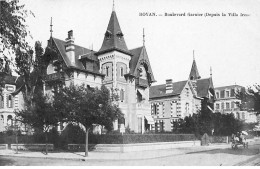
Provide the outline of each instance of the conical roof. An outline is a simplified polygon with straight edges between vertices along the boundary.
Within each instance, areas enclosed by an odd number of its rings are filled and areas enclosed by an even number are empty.
[[[196,80],[201,78],[198,71],[195,59],[194,58],[193,62],[189,77],[190,80]]]
[[[117,50],[124,53],[131,55],[130,52],[129,52],[125,42],[123,33],[122,32],[118,21],[117,16],[115,11],[112,11],[108,26],[104,37],[103,43],[100,49],[97,53],[98,54],[104,53],[107,52],[114,50]]]

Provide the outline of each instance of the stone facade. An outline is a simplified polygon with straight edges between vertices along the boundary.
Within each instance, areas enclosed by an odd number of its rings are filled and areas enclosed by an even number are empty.
[[[76,85],[84,84],[90,87],[99,87],[104,84],[111,92],[115,92],[119,97],[118,105],[124,115],[124,122],[116,120],[114,123],[114,129],[116,130],[120,128],[129,127],[129,129],[142,134],[147,129],[151,128],[145,118],[152,119],[150,114],[151,112],[149,101],[149,86],[155,81],[152,72],[145,46],[130,50],[129,51],[124,40],[124,36],[120,27],[115,11],[112,12],[102,45],[98,52],[79,46],[74,43],[73,31],[68,31],[68,36],[65,41],[52,37],[48,40],[48,47],[55,51],[58,55],[53,57],[47,69],[46,86],[46,93],[50,92],[53,86],[53,82],[60,82],[67,86],[72,83]],[[60,66],[60,71],[55,71],[59,68]],[[149,123],[153,123],[150,120]]]
[[[193,62],[189,78],[188,80],[176,82],[172,82],[172,79],[166,80],[166,84],[158,85],[150,87],[150,92],[151,114],[154,119],[155,123],[152,127],[152,130],[159,132],[169,132],[173,131],[174,126],[174,122],[199,112],[201,108],[201,103],[203,99],[207,104],[210,109],[214,109],[212,105],[214,101],[214,88],[212,80],[212,77],[208,78],[201,79],[198,72],[195,60]]]
[[[246,89],[242,86],[236,85],[232,85],[228,86],[224,86],[215,88],[215,91],[216,101],[214,104],[214,106],[215,112],[219,112],[223,114],[227,114],[232,113],[234,114],[235,118],[242,120],[246,121],[244,122],[252,123],[257,122],[257,117],[255,112],[250,112],[245,110],[241,110],[238,105],[241,103],[241,99],[240,101],[237,97],[236,99],[235,93],[238,91],[240,91]]]

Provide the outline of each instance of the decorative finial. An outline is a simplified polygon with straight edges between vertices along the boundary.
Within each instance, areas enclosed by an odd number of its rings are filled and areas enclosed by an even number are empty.
[[[144,27],[143,30],[143,46],[145,46],[145,36]]]
[[[113,4],[112,11],[115,11],[115,7],[114,0],[113,0]]]
[[[194,51],[193,49],[193,60],[195,60],[195,56]]]
[[[210,65],[210,75],[212,78],[212,67]]]
[[[52,38],[52,31],[53,33],[52,26],[53,26],[52,23],[52,17],[51,17],[50,30],[50,34]]]

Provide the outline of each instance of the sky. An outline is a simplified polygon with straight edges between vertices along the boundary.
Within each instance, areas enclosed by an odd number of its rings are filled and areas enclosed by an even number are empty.
[[[154,76],[157,82],[153,85],[164,84],[166,79],[172,79],[174,82],[188,79],[193,59],[193,50],[199,73],[202,78],[210,77],[210,67],[212,67],[212,72],[213,82],[215,87],[238,84],[246,87],[260,82],[260,1],[258,0],[130,0],[115,0],[114,5],[122,32],[123,32],[128,49],[132,49],[143,45],[143,27],[145,30],[145,44]],[[95,51],[100,49],[112,10],[113,0],[21,0],[21,3],[25,4],[25,8],[31,10],[36,16],[27,18],[28,28],[34,38],[30,42],[41,41],[44,47],[45,47],[50,36],[50,21],[52,16],[53,24],[53,37],[63,40],[67,37],[67,31],[73,30],[76,44],[84,47],[91,48],[92,44]],[[185,14],[185,16],[165,16],[165,13]],[[157,16],[140,16],[140,13],[151,15],[155,14]],[[202,14],[202,16],[190,16],[194,14]],[[228,15],[235,12],[238,16]],[[241,13],[246,15],[241,17]]]

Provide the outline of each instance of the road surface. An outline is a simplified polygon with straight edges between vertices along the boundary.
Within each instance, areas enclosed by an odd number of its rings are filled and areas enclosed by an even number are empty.
[[[232,148],[214,150],[202,152],[197,152],[189,153],[181,155],[173,155],[165,157],[153,158],[154,159],[126,160],[119,161],[111,160],[93,160],[79,161],[56,159],[51,159],[29,158],[7,157],[0,157],[0,165],[3,166],[64,166],[112,166],[137,166],[135,165],[142,166],[217,166],[246,165],[260,165],[260,144],[251,143],[248,149],[244,149],[240,147],[236,150],[230,149]],[[172,149],[168,151],[173,151]]]

